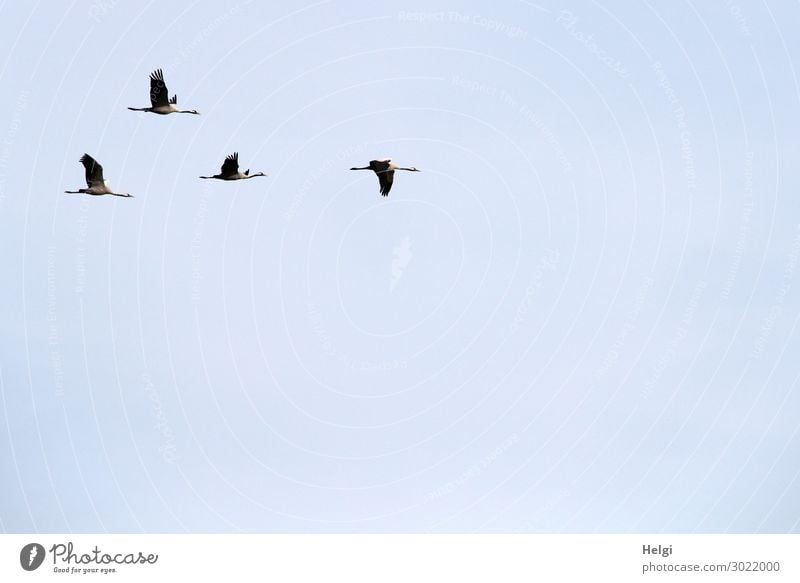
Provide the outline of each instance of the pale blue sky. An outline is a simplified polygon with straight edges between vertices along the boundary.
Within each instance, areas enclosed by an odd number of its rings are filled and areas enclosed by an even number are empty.
[[[0,7],[0,273],[0,477],[0,530],[15,532],[797,532],[800,528],[798,266],[800,247],[796,137],[800,124],[796,3],[501,3],[416,1],[393,6],[367,2],[265,3],[96,2],[4,4]],[[148,73],[160,67],[180,106],[203,114],[159,116],[126,110],[148,105]],[[83,186],[82,153],[98,158],[111,185],[136,198],[71,196],[62,191]],[[346,170],[386,155],[423,173],[399,173],[389,198],[381,198],[374,174]],[[197,180],[238,150],[242,166],[269,177],[231,184]]]

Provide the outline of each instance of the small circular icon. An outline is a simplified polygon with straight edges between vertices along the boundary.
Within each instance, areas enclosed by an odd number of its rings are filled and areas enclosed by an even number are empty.
[[[23,547],[20,553],[20,563],[23,569],[27,571],[33,571],[40,567],[44,560],[46,553],[44,547],[37,543],[29,543]]]

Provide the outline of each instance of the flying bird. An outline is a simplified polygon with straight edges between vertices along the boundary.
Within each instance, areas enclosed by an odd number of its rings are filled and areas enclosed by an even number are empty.
[[[98,162],[89,155],[85,153],[79,160],[83,165],[85,169],[85,175],[87,184],[87,188],[83,188],[76,191],[65,191],[65,193],[75,194],[82,193],[93,195],[111,195],[123,197],[133,197],[128,193],[115,193],[107,186],[103,176],[103,168]]]
[[[380,192],[381,196],[388,196],[393,184],[395,170],[401,170],[415,172],[421,171],[414,167],[400,167],[388,159],[374,160],[370,161],[368,166],[362,167],[354,167],[349,170],[373,170],[379,178]]]
[[[144,111],[164,115],[175,113],[181,113],[200,114],[195,110],[182,110],[177,108],[177,95],[174,95],[170,100],[168,90],[164,81],[162,69],[158,69],[150,74],[150,91],[151,107],[141,108],[128,107],[129,110],[136,111]]]
[[[201,179],[237,180],[246,179],[261,176],[267,176],[262,172],[257,172],[251,175],[249,169],[244,172],[239,172],[238,152],[235,152],[227,156],[221,167],[221,173],[211,176],[200,176]]]

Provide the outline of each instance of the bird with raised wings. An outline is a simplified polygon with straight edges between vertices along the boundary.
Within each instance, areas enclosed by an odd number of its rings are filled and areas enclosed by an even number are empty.
[[[87,188],[83,188],[76,191],[65,191],[65,193],[75,194],[82,193],[93,195],[111,195],[123,197],[133,197],[128,193],[117,193],[112,191],[107,185],[104,179],[103,172],[103,167],[93,158],[89,155],[85,153],[79,160],[83,165],[85,169],[85,176],[87,184]]]
[[[393,184],[394,178],[394,172],[399,170],[415,172],[421,171],[414,167],[400,167],[393,163],[391,159],[387,159],[375,160],[370,161],[368,166],[364,167],[354,167],[349,170],[371,170],[375,172],[379,180],[380,192],[381,196],[388,196]]]
[[[221,172],[218,174],[210,176],[199,176],[203,179],[216,179],[229,181],[234,180],[248,179],[260,176],[267,176],[262,172],[258,172],[251,174],[249,169],[244,172],[239,171],[238,152],[235,152],[226,157],[221,167]]]
[[[151,107],[140,108],[128,107],[129,110],[150,112],[162,115],[174,113],[181,113],[200,114],[195,110],[182,110],[177,107],[177,95],[173,95],[171,99],[164,81],[162,69],[158,69],[150,74],[150,93]]]

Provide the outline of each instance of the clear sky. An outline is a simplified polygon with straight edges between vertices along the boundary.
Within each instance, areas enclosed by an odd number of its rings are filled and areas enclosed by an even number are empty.
[[[13,532],[800,532],[800,393],[798,389],[800,234],[796,138],[800,124],[796,3],[459,2],[453,1],[270,3],[92,1],[2,3],[0,15],[0,530]],[[188,115],[159,116],[125,109],[149,105],[148,74],[158,67]],[[83,186],[82,153],[97,157],[111,186],[136,198],[63,194]],[[399,172],[389,198],[380,197],[374,174],[347,170],[384,156],[423,172]],[[234,183],[200,180],[236,150],[244,168],[270,176]]]

